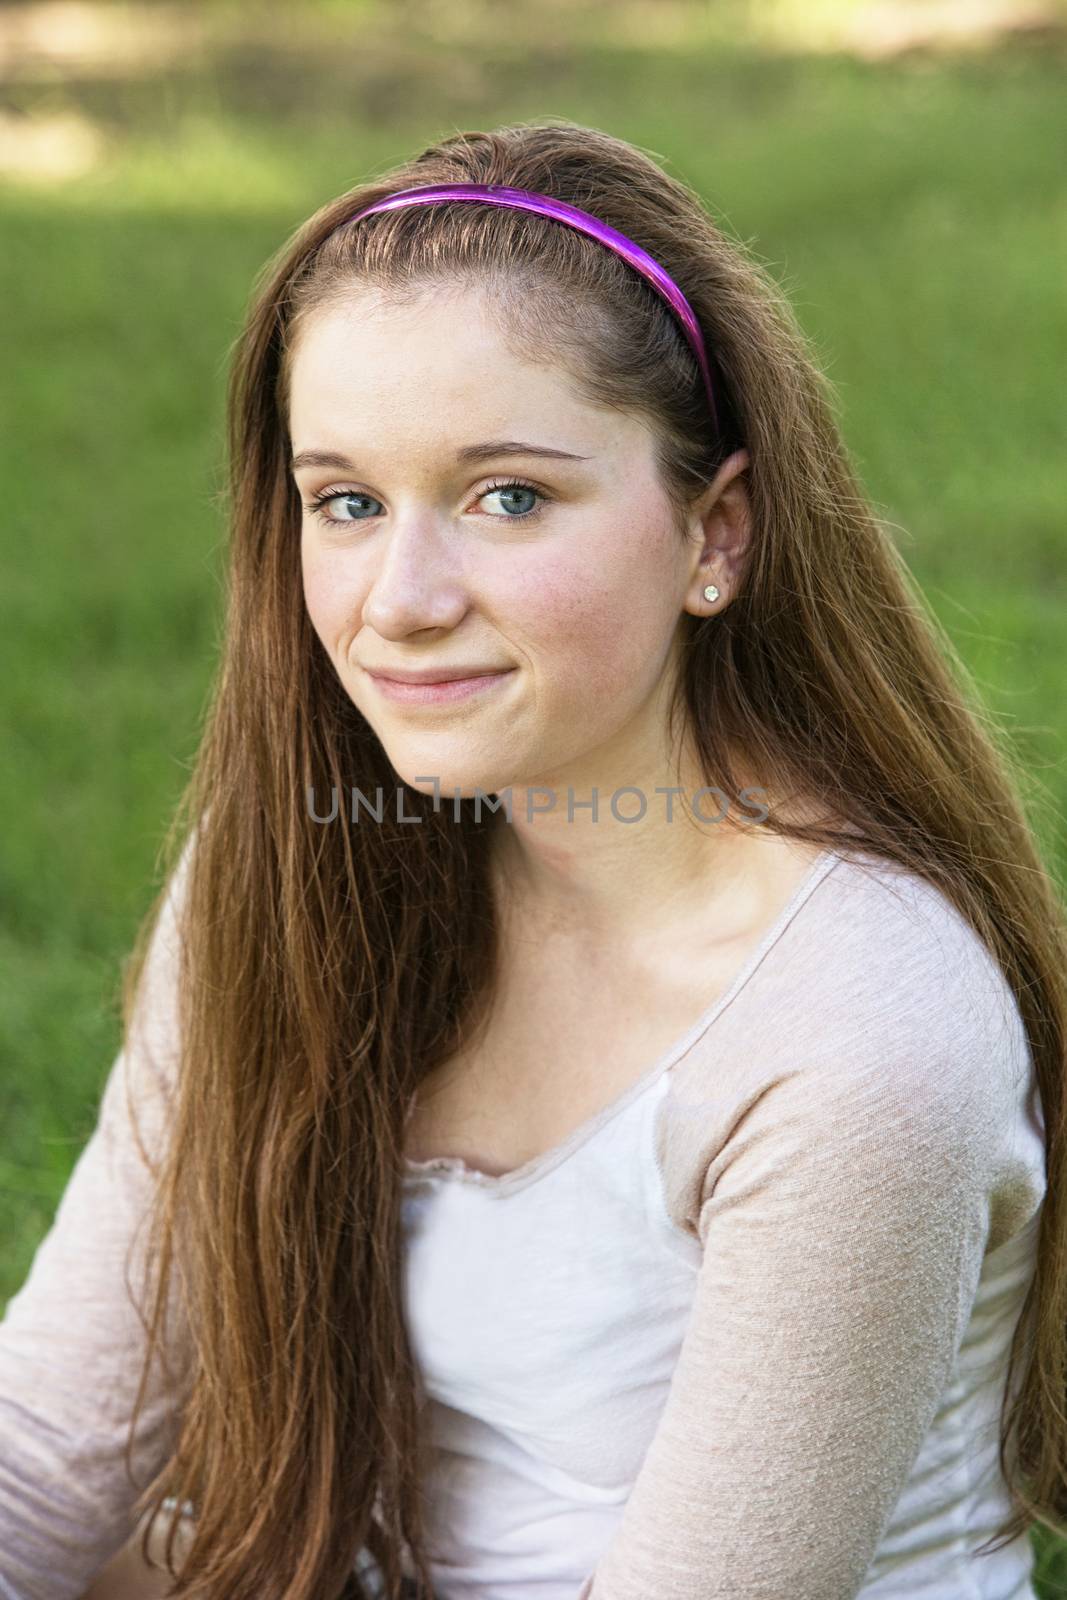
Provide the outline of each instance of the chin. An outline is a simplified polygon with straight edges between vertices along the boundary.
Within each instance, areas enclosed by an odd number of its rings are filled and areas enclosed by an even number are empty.
[[[439,793],[441,810],[449,809],[455,796],[465,800],[473,800],[477,794],[484,800],[496,795],[512,781],[497,769],[476,767],[467,762],[452,763],[428,756],[421,759],[405,759],[401,764],[390,757],[399,777],[412,790],[430,796]]]

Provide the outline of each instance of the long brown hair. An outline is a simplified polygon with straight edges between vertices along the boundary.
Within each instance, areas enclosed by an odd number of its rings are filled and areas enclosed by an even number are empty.
[[[598,130],[553,118],[449,136],[382,177],[321,206],[263,269],[235,348],[229,394],[229,576],[223,653],[197,761],[165,844],[168,860],[183,855],[180,1053],[171,1136],[158,1164],[152,1223],[156,1280],[144,1375],[159,1345],[169,1283],[179,1280],[188,1360],[175,1384],[176,1448],[137,1504],[154,1515],[167,1495],[193,1504],[197,1519],[177,1595],[306,1600],[352,1593],[354,1552],[371,1551],[395,1600],[406,1551],[429,1592],[419,1485],[421,1392],[402,1317],[400,1208],[405,1116],[416,1085],[483,1018],[499,967],[488,849],[500,813],[444,808],[402,782],[340,683],[304,611],[299,557],[301,505],[289,471],[288,368],[303,319],[360,283],[400,296],[437,278],[484,284],[523,355],[564,365],[592,400],[651,420],[665,494],[680,511],[734,448],[746,447],[754,539],[741,591],[722,613],[690,623],[673,703],[691,728],[707,779],[741,804],[733,749],[770,792],[814,799],[828,814],[806,824],[772,812],[764,826],[839,851],[871,851],[935,883],[983,938],[1008,977],[1029,1035],[1046,1125],[1048,1188],[1040,1227],[1038,1267],[1010,1353],[1027,1364],[1016,1402],[1002,1411],[1001,1459],[1017,1508],[999,1540],[1067,1511],[1064,1062],[1067,1049],[1067,924],[1026,808],[1048,801],[1015,758],[856,480],[835,421],[832,395],[777,285],[706,213],[697,195],[640,149]],[[463,180],[535,189],[591,211],[646,247],[685,291],[713,356],[725,426],[713,447],[698,367],[670,311],[639,276],[600,244],[538,215],[452,203],[387,212],[338,228],[361,205],[409,185]],[[323,826],[311,817],[307,794],[352,793],[403,797],[377,822]],[[125,978],[127,1028],[160,896],[143,926]],[[1017,1427],[1018,1461],[1004,1454],[1010,1427]]]

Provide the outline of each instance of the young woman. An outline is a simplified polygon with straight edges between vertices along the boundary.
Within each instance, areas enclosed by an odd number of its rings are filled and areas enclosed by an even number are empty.
[[[1064,1515],[1066,937],[1063,907],[1026,816],[1020,773],[851,472],[824,383],[774,285],[647,154],[602,132],[555,119],[454,136],[320,209],[263,273],[235,356],[230,413],[232,557],[224,660],[198,764],[171,838],[167,889],[127,971],[125,1041],[53,1226],[0,1330],[0,1591],[11,1600],[117,1594],[135,1558],[147,1592],[262,1600],[435,1594],[438,1600],[829,1600],[1032,1596],[1029,1524]],[[182,1578],[148,1589],[149,1535]]]

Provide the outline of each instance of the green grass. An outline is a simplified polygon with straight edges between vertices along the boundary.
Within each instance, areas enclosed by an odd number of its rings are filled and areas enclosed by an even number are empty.
[[[6,979],[0,1014],[0,1305],[20,1285],[94,1119],[98,1094],[118,1046],[117,973],[152,887],[154,854],[191,759],[215,659],[222,527],[213,497],[221,481],[223,369],[254,274],[291,228],[327,197],[443,132],[547,114],[569,115],[643,144],[703,191],[716,214],[757,253],[787,289],[838,391],[842,426],[864,481],[946,626],[1062,815],[1067,797],[1063,711],[1064,441],[1061,423],[1067,313],[1061,282],[1067,235],[1062,43],[949,58],[917,54],[875,67],[841,55],[767,54],[704,30],[654,47],[554,12],[550,38],[499,29],[479,45],[380,30],[361,42],[350,11],[320,3],[281,54],[261,32],[153,78],[0,85],[9,109],[80,111],[107,137],[104,166],[66,184],[10,183],[0,191],[0,295],[9,319],[0,454],[5,494],[5,621],[0,633],[0,687],[7,738],[0,792],[7,828],[0,859],[0,960]],[[1067,1576],[1063,1549],[1035,1533],[1043,1596]],[[1062,841],[1046,840],[1061,882],[1067,879]]]

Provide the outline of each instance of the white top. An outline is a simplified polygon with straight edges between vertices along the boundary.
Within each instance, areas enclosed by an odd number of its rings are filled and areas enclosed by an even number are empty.
[[[1010,1509],[996,1463],[996,1425],[1007,1345],[1030,1280],[1045,1176],[1042,1114],[1019,1012],[997,965],[946,898],[914,874],[826,853],[709,1012],[634,1085],[547,1155],[495,1178],[453,1160],[409,1165],[404,1186],[405,1309],[427,1396],[429,1516],[437,1600],[899,1600],[1033,1600],[1029,1535],[991,1558],[971,1555]],[[54,1221],[0,1326],[0,1596],[5,1600],[75,1600],[135,1527],[122,1453],[141,1367],[143,1329],[126,1293],[126,1254],[147,1208],[151,1181],[132,1134],[127,1089],[149,1149],[166,1140],[176,1087],[175,928],[179,868],[149,955],[133,1035],[108,1076],[96,1127],[74,1169]],[[154,1384],[135,1439],[139,1482],[165,1460],[176,1422]]]
[[[1011,1509],[995,1459],[1001,1368],[1030,1277],[1044,1177],[1043,1126],[1021,1025],[1002,977],[949,901],[916,877],[869,858],[874,873],[826,851],[720,999],[627,1091],[548,1154],[496,1178],[452,1158],[408,1164],[405,1194],[407,1320],[428,1396],[431,1566],[437,1600],[846,1600],[1032,1600],[1029,1536],[990,1558],[970,1555]]]

